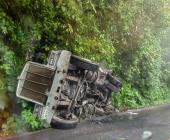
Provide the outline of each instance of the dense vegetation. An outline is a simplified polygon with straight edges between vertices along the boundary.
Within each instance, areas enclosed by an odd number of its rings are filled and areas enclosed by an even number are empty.
[[[5,74],[7,79],[6,84],[7,90],[15,93],[16,83],[17,83],[16,78],[19,74],[26,60],[36,53],[40,51],[43,55],[42,61],[46,61],[49,51],[53,50],[64,49],[69,50],[76,54],[100,63],[100,64],[112,69],[115,75],[119,77],[123,82],[123,87],[120,95],[113,95],[113,104],[117,107],[121,109],[135,108],[136,107],[150,105],[157,103],[165,102],[168,96],[168,91],[170,88],[170,65],[168,69],[169,61],[169,54],[164,55],[169,46],[168,47],[168,39],[165,38],[166,31],[169,27],[169,13],[170,9],[168,0],[132,0],[109,0],[107,1],[101,0],[25,0],[0,0],[0,68]],[[28,121],[29,116],[29,110],[25,115]],[[161,42],[163,40],[167,43],[163,43],[163,49],[161,46]],[[36,129],[37,124],[32,124]]]

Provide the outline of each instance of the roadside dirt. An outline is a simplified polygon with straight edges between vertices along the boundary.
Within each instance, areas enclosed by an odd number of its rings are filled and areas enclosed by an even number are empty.
[[[7,120],[11,115],[11,107],[10,98],[7,93],[5,88],[5,84],[4,84],[5,82],[4,75],[2,71],[0,71],[0,136],[8,136],[8,135],[12,133],[10,132],[3,132],[3,128],[2,130],[3,125],[5,125]]]

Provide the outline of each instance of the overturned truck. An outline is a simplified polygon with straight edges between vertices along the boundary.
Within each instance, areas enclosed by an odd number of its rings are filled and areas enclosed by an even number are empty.
[[[48,63],[45,65],[30,61],[26,63],[24,68],[18,80],[18,85],[16,94],[19,98],[35,103],[34,112],[39,118],[46,120],[47,123],[51,124],[51,126],[59,128],[72,128],[76,127],[78,122],[80,118],[87,118],[90,116],[97,114],[105,114],[109,113],[111,108],[110,105],[111,96],[113,92],[118,92],[121,87],[121,82],[111,75],[111,72],[108,70],[102,70],[98,64],[93,63],[87,59],[83,59],[79,57],[74,55],[73,56],[71,52],[64,50],[60,51],[52,51],[48,59]]]

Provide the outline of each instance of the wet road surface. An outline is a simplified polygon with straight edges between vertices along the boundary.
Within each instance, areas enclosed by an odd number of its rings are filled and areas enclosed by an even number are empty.
[[[170,140],[170,105],[166,105],[158,107],[157,107],[141,110],[135,110],[130,113],[127,112],[116,115],[107,116],[107,117],[94,118],[90,121],[87,122],[83,122],[78,125],[76,129],[69,130],[65,130],[53,129],[52,128],[44,130],[37,132],[25,134],[21,136],[16,136],[18,137],[7,139],[10,140],[141,140],[141,137],[144,131],[148,131],[152,132],[152,135],[151,140]]]

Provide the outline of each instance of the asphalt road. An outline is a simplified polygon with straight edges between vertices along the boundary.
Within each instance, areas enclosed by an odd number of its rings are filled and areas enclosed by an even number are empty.
[[[94,117],[92,121],[84,122],[80,123],[76,129],[68,130],[49,129],[43,130],[37,132],[25,134],[23,135],[8,139],[9,140],[141,140],[141,137],[144,131],[148,131],[152,132],[152,135],[151,140],[170,140],[170,105],[165,105],[159,107],[149,108],[142,110],[137,110],[131,111],[134,113],[121,113],[117,115],[113,115],[105,117],[95,118]]]

